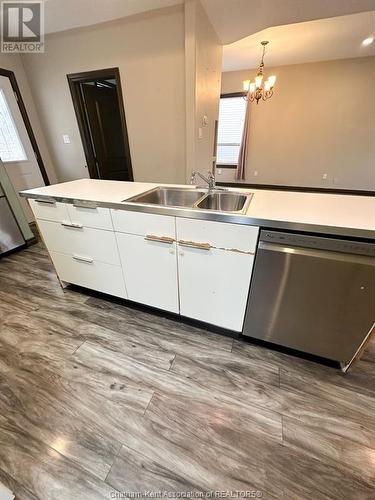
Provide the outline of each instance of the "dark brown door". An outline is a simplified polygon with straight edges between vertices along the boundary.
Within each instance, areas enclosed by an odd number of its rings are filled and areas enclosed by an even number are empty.
[[[118,105],[117,93],[115,87],[108,87],[97,82],[91,83],[82,83],[82,89],[93,146],[94,159],[96,166],[98,178],[102,179],[119,180],[129,180],[129,175],[122,132],[121,120]]]
[[[125,117],[122,99],[120,76],[117,67],[111,69],[68,75],[68,79],[86,158],[90,177],[109,180],[117,180],[132,181],[133,177]]]

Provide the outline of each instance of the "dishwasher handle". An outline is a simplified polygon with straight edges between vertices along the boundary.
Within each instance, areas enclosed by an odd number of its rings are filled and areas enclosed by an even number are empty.
[[[271,251],[279,253],[286,253],[286,254],[325,259],[348,262],[358,263],[375,266],[375,258],[363,255],[346,253],[337,252],[329,250],[323,250],[311,248],[291,246],[275,243],[260,241],[258,248],[260,250]]]

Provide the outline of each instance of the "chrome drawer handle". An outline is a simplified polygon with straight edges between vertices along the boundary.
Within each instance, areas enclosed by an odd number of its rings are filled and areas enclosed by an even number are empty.
[[[55,205],[56,203],[57,202],[53,200],[43,199],[35,199],[35,202],[45,204]]]
[[[205,250],[209,250],[208,251],[212,248],[210,244],[208,243],[201,243],[192,241],[180,240],[178,242],[180,246],[194,248]]]
[[[83,226],[82,224],[74,223],[68,223],[62,222],[61,225],[68,228],[80,229],[84,227]]]
[[[164,236],[158,236],[150,234],[148,235],[146,235],[144,239],[147,241],[153,241],[168,244],[173,244],[175,240],[173,238]]]
[[[92,263],[94,262],[93,258],[88,257],[84,257],[76,255],[72,255],[73,259],[79,261],[87,263]]]

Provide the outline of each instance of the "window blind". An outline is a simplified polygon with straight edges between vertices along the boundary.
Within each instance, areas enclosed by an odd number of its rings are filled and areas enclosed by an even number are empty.
[[[218,129],[217,154],[217,165],[237,165],[239,152],[244,124],[246,109],[246,100],[242,97],[223,97],[220,99]]]

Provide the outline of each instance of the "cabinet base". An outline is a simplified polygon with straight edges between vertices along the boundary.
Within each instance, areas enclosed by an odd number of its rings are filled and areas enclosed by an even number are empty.
[[[160,317],[164,317],[171,320],[187,325],[231,338],[235,340],[240,340],[247,343],[255,345],[296,357],[334,368],[341,369],[340,364],[336,361],[324,358],[271,343],[251,337],[245,336],[240,333],[222,328],[180,315],[135,302],[92,290],[72,284],[67,284],[71,289],[79,291],[89,296],[98,298],[140,311],[150,312]]]

